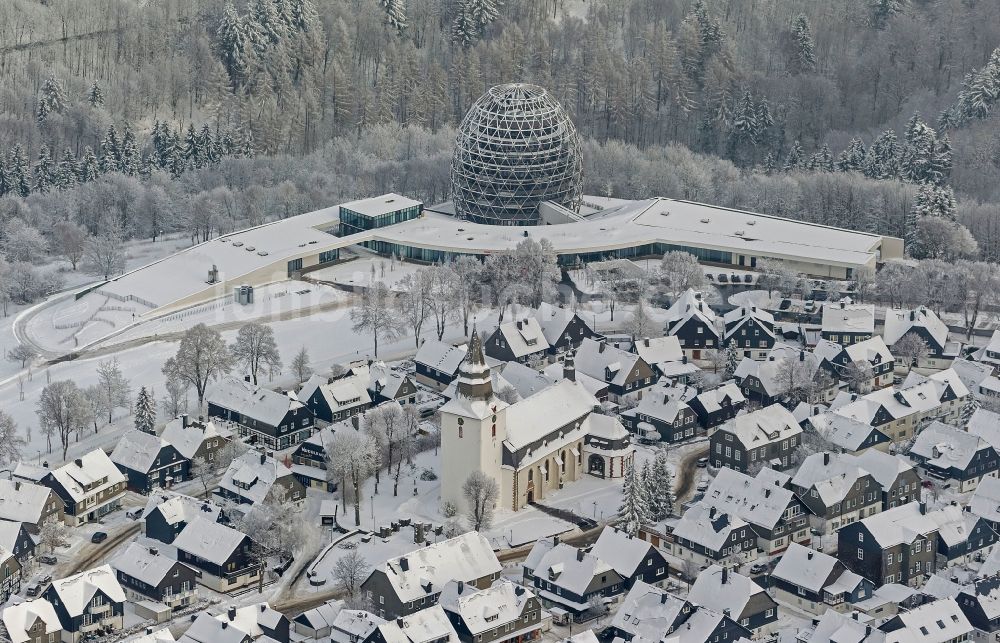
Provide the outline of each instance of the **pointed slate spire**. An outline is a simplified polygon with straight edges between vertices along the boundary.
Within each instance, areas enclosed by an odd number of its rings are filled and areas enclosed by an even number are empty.
[[[472,336],[467,354],[459,366],[456,384],[456,392],[458,396],[468,399],[476,399],[487,400],[493,397],[490,369],[486,364],[479,335],[474,325],[472,332]]]

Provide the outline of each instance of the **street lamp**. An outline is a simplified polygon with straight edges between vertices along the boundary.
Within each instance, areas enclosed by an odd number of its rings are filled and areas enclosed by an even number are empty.
[[[375,529],[375,514],[374,499],[374,495],[370,495],[370,499],[372,518],[372,526],[373,524],[372,531],[374,535]]]

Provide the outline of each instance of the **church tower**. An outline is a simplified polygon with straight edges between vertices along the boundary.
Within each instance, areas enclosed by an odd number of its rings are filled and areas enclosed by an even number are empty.
[[[474,328],[468,351],[458,370],[455,396],[441,407],[441,504],[451,502],[461,510],[466,505],[462,487],[473,472],[482,471],[495,480],[502,490],[502,462],[503,442],[506,438],[505,412],[507,404],[494,395],[490,370],[485,361],[480,338]],[[499,498],[498,505],[504,505]]]

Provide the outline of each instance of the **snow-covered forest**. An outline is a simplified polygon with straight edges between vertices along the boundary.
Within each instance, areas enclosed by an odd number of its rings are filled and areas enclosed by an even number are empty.
[[[89,246],[182,231],[193,240],[367,195],[397,191],[431,203],[448,198],[448,166],[459,118],[489,85],[517,79],[547,86],[567,108],[584,138],[586,193],[634,198],[656,195],[690,199],[905,237],[916,256],[998,259],[1000,139],[993,110],[1000,84],[1000,6],[991,2],[745,0],[505,0],[278,0],[165,0],[157,3],[132,0],[16,0],[0,4],[0,142],[0,240],[7,262],[38,263],[51,253],[77,265]],[[30,299],[54,287],[47,274],[38,274],[14,299]],[[121,261],[96,256],[82,264],[101,276],[120,268]]]

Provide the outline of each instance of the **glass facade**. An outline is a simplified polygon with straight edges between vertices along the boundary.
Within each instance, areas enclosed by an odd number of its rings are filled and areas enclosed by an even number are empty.
[[[340,221],[340,236],[344,236],[367,230],[379,228],[418,218],[422,214],[423,204],[413,206],[375,215],[366,215],[341,206],[339,215]]]

